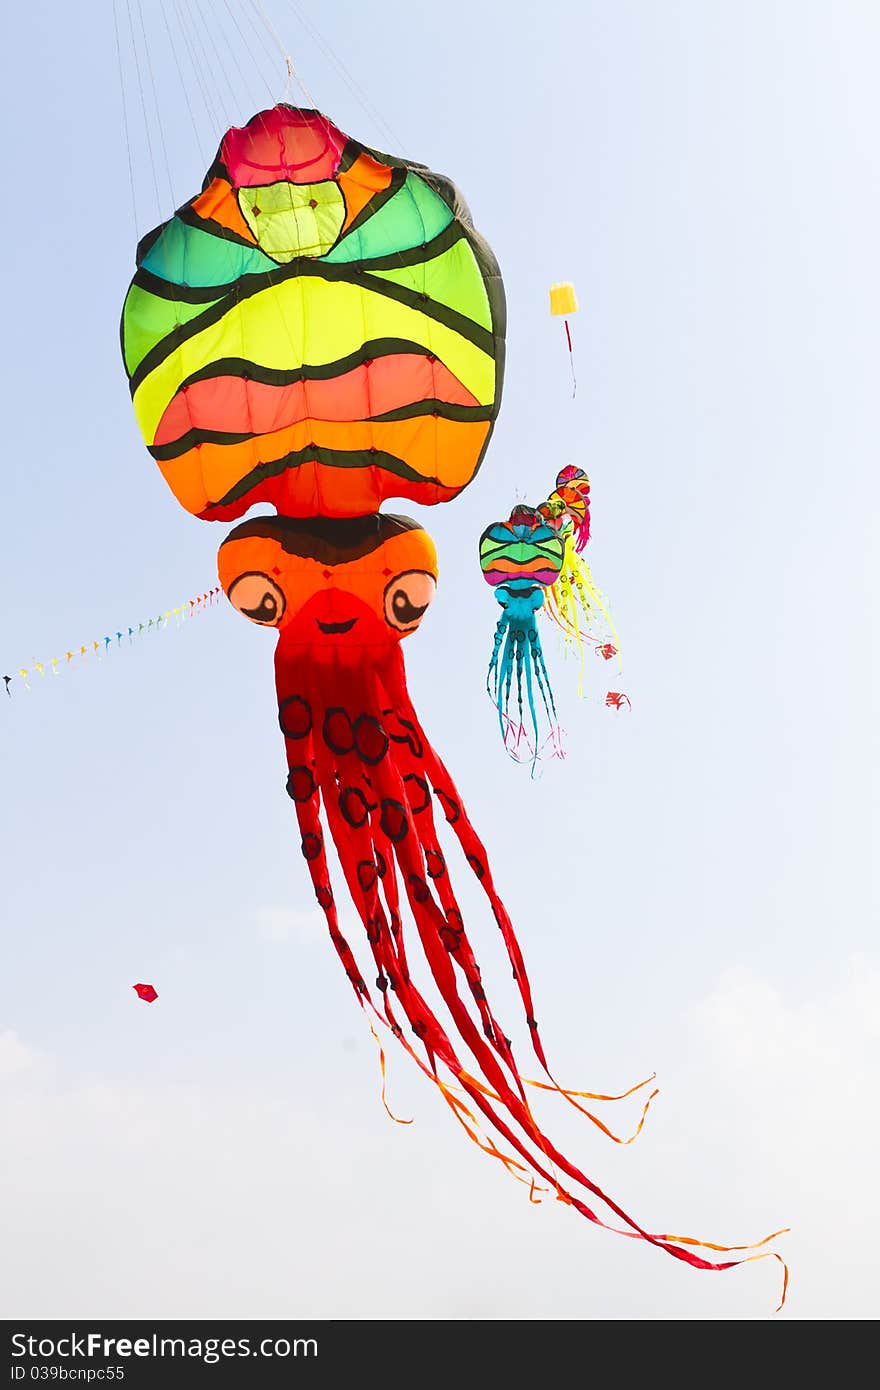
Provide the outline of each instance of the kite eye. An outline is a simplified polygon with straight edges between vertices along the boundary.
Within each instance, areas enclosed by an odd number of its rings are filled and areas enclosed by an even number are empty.
[[[412,631],[419,625],[434,596],[436,588],[436,581],[433,575],[424,571],[409,571],[395,577],[386,588],[384,598],[384,610],[387,623],[396,630],[405,633]]]
[[[286,606],[284,594],[277,584],[265,574],[258,572],[248,572],[234,579],[227,592],[228,599],[238,611],[255,623],[267,626],[277,626],[283,616]]]

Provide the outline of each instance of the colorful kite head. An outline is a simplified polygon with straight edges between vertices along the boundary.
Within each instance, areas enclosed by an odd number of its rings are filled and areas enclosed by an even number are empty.
[[[500,403],[505,331],[504,295],[497,265],[454,184],[425,168],[370,151],[315,112],[279,104],[227,133],[200,192],[141,242],[122,318],[122,344],[136,416],[144,438],[177,499],[189,511],[207,520],[239,518],[256,502],[269,502],[283,516],[354,516],[372,513],[387,498],[404,497],[425,505],[451,500],[472,480],[485,451]]]
[[[573,530],[576,551],[580,554],[585,548],[590,536],[590,481],[582,469],[569,465],[559,472],[556,482],[556,488],[538,508],[539,512],[550,525],[561,531]]]

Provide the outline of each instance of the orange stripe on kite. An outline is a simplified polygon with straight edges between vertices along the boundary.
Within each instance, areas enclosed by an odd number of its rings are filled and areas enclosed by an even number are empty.
[[[391,181],[392,171],[389,167],[379,163],[362,152],[347,171],[338,174],[336,180],[345,198],[346,215],[340,235],[344,235],[352,223],[375,194],[388,187]]]
[[[234,191],[229,183],[225,179],[214,178],[205,191],[191,203],[192,208],[200,217],[212,220],[232,231],[252,245],[257,246],[256,239],[243,217]]]
[[[360,483],[369,502],[363,512],[373,512],[386,497],[404,497],[427,504],[451,496],[468,484],[490,428],[489,422],[454,421],[424,416],[396,422],[333,422],[306,420],[276,433],[228,445],[204,443],[173,460],[159,461],[160,470],[180,503],[197,516],[220,505],[220,500],[261,466],[313,446],[343,453],[380,451],[405,461],[419,477],[407,481],[381,469],[381,462],[357,469],[323,466],[320,490],[321,514],[327,516],[358,515],[363,498],[353,499]],[[229,520],[241,514],[257,501],[269,501],[286,515],[314,515],[317,461],[256,479],[247,495],[229,508]],[[439,496],[433,480],[439,467]]]

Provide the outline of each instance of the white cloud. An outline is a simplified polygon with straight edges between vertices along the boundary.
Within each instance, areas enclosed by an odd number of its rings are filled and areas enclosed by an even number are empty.
[[[294,940],[313,940],[326,937],[328,930],[326,919],[320,908],[308,909],[296,909],[279,906],[267,906],[260,909],[257,914],[257,928],[259,936],[264,940],[278,942]]]
[[[861,1122],[877,1135],[877,1129],[869,1102],[880,1066],[880,964],[863,955],[851,957],[824,996],[790,1003],[775,986],[743,969],[725,973],[712,995],[693,1011],[694,1022],[703,1036],[707,1058],[743,1104],[769,1119],[784,1115],[788,1127],[809,1140],[811,1146],[834,1143],[834,1130],[846,1128],[853,1118],[849,1108],[861,1098],[866,1108]]]
[[[40,1059],[41,1054],[22,1043],[13,1030],[8,1029],[0,1032],[0,1080],[21,1074],[33,1068]]]
[[[102,1074],[67,1074],[63,1060],[41,1055],[9,1031],[0,1034],[0,1105],[5,1120],[0,1187],[0,1303],[8,1317],[271,1317],[384,1318],[767,1319],[779,1295],[780,1271],[771,1260],[716,1278],[693,1272],[659,1252],[599,1231],[553,1201],[531,1207],[527,1193],[468,1141],[436,1094],[389,1039],[385,1044],[392,1110],[415,1120],[406,1128],[390,1122],[380,1104],[378,1059],[364,1025],[363,1048],[322,1052],[320,1074],[302,1036],[271,1082],[209,1070],[183,1084]],[[875,961],[854,959],[825,995],[793,1002],[781,989],[744,970],[730,973],[680,1024],[691,1036],[690,1063],[658,1077],[662,1090],[640,1138],[629,1149],[616,1148],[567,1108],[547,1098],[540,1111],[551,1136],[611,1195],[647,1226],[736,1243],[791,1225],[779,1247],[793,1270],[786,1318],[818,1319],[874,1317],[871,1259],[878,1232],[874,1196],[878,1138],[872,1090],[877,1072],[880,975]],[[622,1132],[624,1103],[606,1116]],[[312,1045],[325,1049],[334,1024]]]

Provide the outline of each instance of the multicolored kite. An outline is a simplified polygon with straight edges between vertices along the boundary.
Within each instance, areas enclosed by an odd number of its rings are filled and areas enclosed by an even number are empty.
[[[620,643],[606,599],[595,583],[583,554],[590,536],[590,482],[583,470],[569,464],[558,473],[555,489],[537,509],[547,525],[555,530],[564,545],[563,559],[557,578],[549,588],[545,610],[563,632],[566,645],[576,647],[579,657],[578,695],[582,696],[585,670],[584,642],[590,644],[606,660],[619,655]]]
[[[219,548],[219,577],[230,602],[251,621],[277,632],[275,663],[279,716],[303,854],[334,945],[361,1006],[396,1038],[438,1088],[471,1138],[535,1192],[539,1182],[590,1221],[644,1240],[699,1269],[727,1269],[740,1260],[710,1261],[687,1238],[648,1233],[551,1144],[530,1108],[526,1088],[537,1085],[577,1105],[580,1094],[523,1078],[510,1039],[489,1002],[434,818],[435,799],[490,905],[510,960],[534,1053],[547,1070],[523,957],[479,839],[448,772],[425,734],[408,692],[400,642],[419,627],[436,590],[438,568],[434,544],[418,522],[378,510],[386,498],[405,497],[425,505],[450,500],[469,484],[481,462],[499,405],[504,331],[503,290],[492,253],[473,229],[464,202],[447,179],[351,141],[320,113],[281,105],[226,133],[201,193],[139,245],[137,272],[123,312],[123,344],[136,413],[148,446],[181,504],[203,519],[238,518],[256,502],[273,503],[280,515],[245,519]],[[341,931],[327,853],[329,834],[365,932],[376,980],[371,984]],[[563,548],[551,529],[533,529],[533,579],[542,586],[558,572]],[[426,966],[454,1025],[442,1023],[417,983]],[[602,1201],[613,1216],[603,1220],[569,1184]],[[405,907],[419,937],[414,952]],[[515,544],[505,558],[519,564]]]
[[[487,676],[487,687],[496,705],[505,748],[516,761],[522,760],[521,749],[525,744],[533,772],[543,744],[549,737],[557,755],[561,755],[556,709],[542,650],[536,617],[545,600],[545,595],[559,579],[565,547],[555,528],[547,524],[537,510],[521,505],[514,508],[507,522],[494,523],[483,532],[479,546],[480,563],[484,578],[493,588],[502,612],[496,627],[494,645]],[[537,686],[550,731],[542,738],[535,701],[535,686]],[[512,719],[509,707],[515,672],[518,718]],[[526,729],[523,704],[524,679],[531,729]]]

